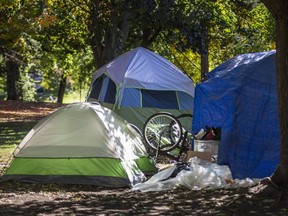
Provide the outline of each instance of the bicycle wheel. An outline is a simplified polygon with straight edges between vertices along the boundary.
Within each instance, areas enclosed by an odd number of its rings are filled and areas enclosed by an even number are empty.
[[[132,127],[132,129],[136,131],[138,135],[140,135],[142,139],[143,136],[142,131],[135,125],[131,123],[128,123],[128,125]]]
[[[183,133],[184,135],[186,131],[187,133],[185,141],[185,145],[191,147],[192,143],[193,136],[192,133],[192,121],[193,115],[191,114],[182,114],[178,116],[177,117],[177,118],[181,124]]]
[[[176,117],[169,113],[164,112],[161,112],[154,114],[148,118],[144,124],[143,128],[143,132],[144,140],[151,148],[155,150],[159,150],[161,152],[165,152],[170,151],[177,147],[179,144],[182,138],[182,129],[181,124],[177,119]]]

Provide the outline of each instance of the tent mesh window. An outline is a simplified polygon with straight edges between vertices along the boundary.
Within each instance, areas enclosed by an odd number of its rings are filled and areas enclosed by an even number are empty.
[[[92,86],[92,89],[89,96],[89,99],[95,99],[101,102],[105,102],[113,104],[115,103],[116,89],[116,85],[110,78],[105,75],[101,75],[98,79],[95,80]]]
[[[141,90],[142,96],[142,107],[154,107],[162,109],[179,109],[177,97],[177,95],[175,91],[163,91],[147,90],[143,89]]]
[[[105,77],[102,76],[100,77],[93,83],[92,88],[90,93],[89,98],[96,99],[97,99],[98,101],[99,97],[101,90],[103,82],[103,78]]]
[[[109,78],[107,77],[109,81],[108,82],[107,89],[106,87],[106,92],[104,98],[104,102],[110,103],[113,104],[115,103],[116,90],[116,86],[114,82]]]

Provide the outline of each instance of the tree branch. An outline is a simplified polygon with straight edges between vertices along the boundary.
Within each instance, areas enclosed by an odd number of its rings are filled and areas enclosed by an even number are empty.
[[[5,56],[9,58],[14,60],[14,61],[18,63],[22,63],[23,58],[18,52],[11,50],[10,50],[4,46],[0,45],[0,53],[1,53]]]

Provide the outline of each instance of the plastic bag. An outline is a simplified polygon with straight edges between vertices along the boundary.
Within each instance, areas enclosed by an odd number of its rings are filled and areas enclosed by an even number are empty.
[[[172,179],[171,176],[178,166],[175,164],[167,169],[163,170],[151,177],[148,181],[134,185],[133,190],[141,190],[142,192],[153,191],[160,191],[172,189],[179,185],[183,185],[194,190],[199,190],[204,188],[208,188],[233,187],[244,187],[252,185],[254,183],[252,179],[237,180],[233,180],[231,172],[228,166],[220,165],[213,163],[195,157],[190,159],[190,170],[183,169]]]
[[[169,178],[173,173],[176,170],[177,166],[175,163],[174,165],[159,172],[154,175],[147,181],[143,183],[139,183],[133,186],[132,190],[141,190],[142,192],[153,191],[159,191],[171,189],[177,184],[174,179],[174,178],[169,179]]]

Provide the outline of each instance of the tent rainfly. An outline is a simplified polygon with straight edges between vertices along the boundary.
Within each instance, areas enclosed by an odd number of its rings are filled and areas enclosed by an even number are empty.
[[[185,113],[192,114],[194,97],[194,86],[193,81],[169,61],[159,55],[144,48],[138,47],[119,56],[110,62],[100,68],[94,73],[88,94],[87,101],[98,101],[104,106],[113,110],[129,122],[137,126],[141,129],[146,119],[153,114],[160,111],[166,111],[172,113],[176,116]]]
[[[127,187],[143,181],[145,178],[145,174],[153,174],[156,170],[155,166],[149,161],[145,148],[138,133],[124,120],[119,116],[108,109],[96,103],[77,103],[68,105],[57,110],[45,118],[33,127],[16,149],[14,153],[14,158],[9,167],[1,179],[1,181],[12,180],[28,182],[53,183],[84,184],[111,187]]]
[[[225,62],[210,72],[208,80],[196,86],[195,93],[195,105],[192,129],[194,134],[198,132],[201,128],[210,127],[221,127],[221,143],[219,147],[218,158],[218,163],[228,165],[234,178],[242,179],[247,177],[252,178],[261,178],[269,176],[274,172],[279,162],[280,156],[280,131],[278,123],[278,107],[277,90],[275,60],[275,51],[264,52],[239,55]]]

